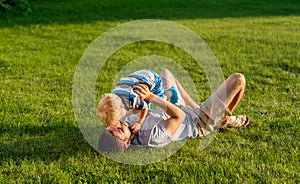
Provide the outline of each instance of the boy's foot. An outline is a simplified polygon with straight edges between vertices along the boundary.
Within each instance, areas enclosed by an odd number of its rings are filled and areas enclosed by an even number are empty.
[[[169,99],[172,104],[174,104],[178,102],[178,93],[175,87],[173,86],[168,89],[166,90],[170,92],[171,92],[172,95],[171,95],[170,99]]]

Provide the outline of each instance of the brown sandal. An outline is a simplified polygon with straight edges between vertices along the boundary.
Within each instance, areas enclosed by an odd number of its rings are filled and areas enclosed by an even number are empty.
[[[250,120],[248,116],[244,115],[237,115],[239,116],[235,116],[234,115],[235,119],[236,120],[230,121],[229,120],[228,127],[240,127],[244,126],[245,127],[249,125]],[[244,122],[243,119],[243,118],[245,118]],[[233,117],[232,115],[231,117]]]

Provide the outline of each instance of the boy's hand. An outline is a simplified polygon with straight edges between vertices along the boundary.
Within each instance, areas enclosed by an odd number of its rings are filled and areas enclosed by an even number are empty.
[[[132,133],[135,134],[139,131],[141,124],[142,123],[136,122],[132,125],[131,130],[132,128]]]
[[[138,86],[134,86],[133,90],[135,90],[133,91],[141,97],[139,98],[142,98],[144,100],[150,101],[153,96],[152,91],[151,93],[147,85],[145,84],[141,84]]]

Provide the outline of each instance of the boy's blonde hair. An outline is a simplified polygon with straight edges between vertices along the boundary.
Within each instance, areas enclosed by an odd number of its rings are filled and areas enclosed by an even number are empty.
[[[109,93],[103,95],[98,104],[98,114],[105,125],[106,127],[112,125],[116,125],[121,118],[126,114],[125,106],[123,103],[122,99],[117,95]]]

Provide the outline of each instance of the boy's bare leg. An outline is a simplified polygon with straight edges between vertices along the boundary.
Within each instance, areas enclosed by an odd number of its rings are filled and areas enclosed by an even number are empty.
[[[176,85],[176,82],[175,82],[173,74],[168,70],[166,69],[164,69],[160,71],[159,76],[161,77],[163,86],[164,87],[168,88],[174,85]]]
[[[199,107],[184,89],[177,79],[174,76],[169,70],[165,69],[163,69],[159,74],[162,79],[163,85],[168,88],[172,86],[173,86],[178,90],[179,94],[179,99],[184,102],[184,104],[179,100],[179,103],[181,103],[181,105],[185,105],[189,106],[194,109],[198,107]]]
[[[169,99],[172,95],[173,94],[169,91],[166,91],[168,89],[173,86],[176,88],[177,88],[176,84],[176,80],[175,82],[174,77],[169,70],[165,69],[163,69],[159,74],[160,78],[161,76],[163,88],[165,89],[165,97],[166,95],[168,101]]]
[[[177,86],[175,78],[172,73],[168,70],[167,69],[163,69],[159,74],[160,78],[161,76],[163,88],[166,90],[173,86],[177,89]],[[178,103],[183,104],[181,105],[185,105],[185,103],[184,103],[181,95],[179,93],[178,96]],[[172,95],[173,94],[169,91],[165,91],[165,95],[167,96],[167,101]]]
[[[187,106],[191,107],[193,109],[199,108],[199,106],[190,96],[182,86],[180,83],[176,78],[175,81],[176,79],[177,88],[179,92],[184,100]]]

